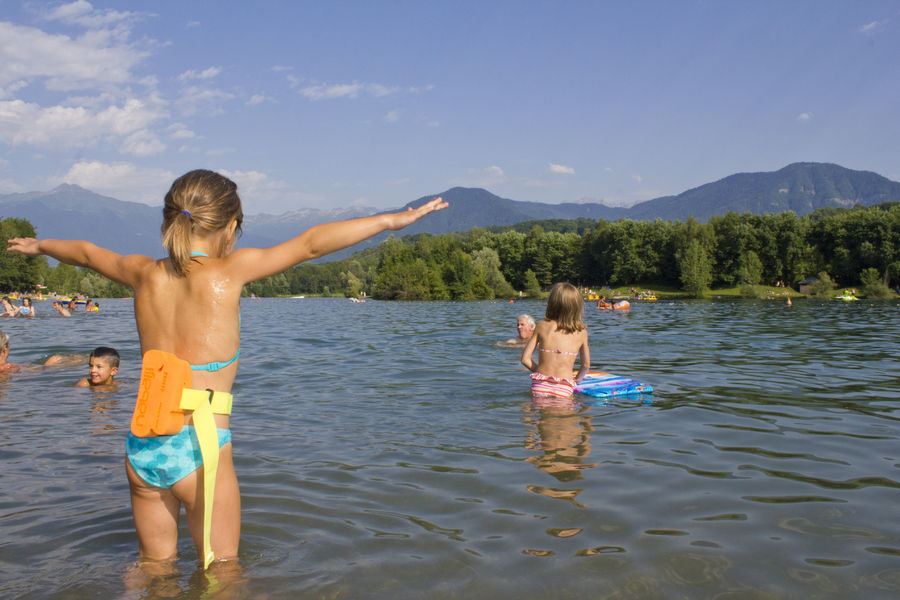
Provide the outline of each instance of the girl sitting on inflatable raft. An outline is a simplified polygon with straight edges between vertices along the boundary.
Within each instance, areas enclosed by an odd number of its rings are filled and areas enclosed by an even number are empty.
[[[574,394],[575,385],[583,379],[590,367],[590,356],[587,330],[582,320],[583,302],[579,290],[569,283],[561,282],[553,285],[549,296],[544,319],[538,323],[521,356],[521,363],[531,371],[531,390],[535,397],[551,397],[568,398]],[[573,381],[572,376],[576,357],[580,357],[580,368]],[[538,363],[533,362],[533,353],[537,348],[539,356]]]

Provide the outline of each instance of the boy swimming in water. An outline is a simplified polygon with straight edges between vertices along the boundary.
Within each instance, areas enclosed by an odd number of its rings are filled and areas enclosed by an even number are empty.
[[[120,357],[117,351],[113,348],[100,346],[96,348],[91,352],[89,360],[89,376],[80,380],[76,385],[80,387],[85,387],[108,386],[115,385],[114,378],[119,369]]]

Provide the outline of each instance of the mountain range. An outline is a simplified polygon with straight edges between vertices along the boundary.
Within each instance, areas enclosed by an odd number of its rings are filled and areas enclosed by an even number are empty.
[[[660,197],[627,207],[612,207],[599,203],[569,203],[555,204],[518,201],[499,197],[484,189],[456,187],[412,201],[404,206],[416,206],[439,195],[449,202],[449,207],[403,230],[403,235],[422,233],[441,234],[481,227],[511,225],[530,220],[588,218],[612,221],[627,218],[637,220],[685,220],[692,216],[701,223],[728,212],[775,213],[791,210],[800,216],[824,207],[869,206],[890,201],[900,201],[900,184],[873,172],[853,170],[829,163],[794,163],[774,172],[738,173],[673,196]],[[64,184],[50,191],[0,195],[0,218],[12,217],[27,218],[35,227],[40,238],[84,238],[115,251],[159,256],[163,254],[160,243],[161,205],[155,207],[100,195],[75,185]],[[245,216],[240,246],[266,247],[287,239],[313,225],[330,221],[376,214],[375,209],[357,208],[326,209],[304,209],[277,215],[262,214]],[[383,234],[351,250],[377,243],[390,234]],[[331,258],[348,255],[347,251]]]

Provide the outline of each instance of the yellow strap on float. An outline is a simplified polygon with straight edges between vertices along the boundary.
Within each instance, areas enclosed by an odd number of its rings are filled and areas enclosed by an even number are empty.
[[[182,392],[180,406],[181,410],[193,410],[192,417],[200,448],[203,462],[204,498],[203,550],[203,559],[204,569],[208,568],[215,557],[211,547],[210,536],[214,494],[219,455],[218,435],[213,413],[230,414],[233,396],[229,393],[190,389],[186,388]]]

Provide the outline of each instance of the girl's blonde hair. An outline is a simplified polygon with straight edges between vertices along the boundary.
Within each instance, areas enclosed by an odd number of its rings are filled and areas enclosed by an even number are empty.
[[[237,193],[237,185],[228,178],[209,170],[194,170],[183,175],[174,181],[165,197],[161,230],[163,245],[167,250],[174,269],[178,275],[185,276],[191,260],[191,236],[193,231],[214,232],[226,228],[233,219],[237,223],[236,232],[240,234],[243,215],[240,198]],[[225,247],[218,249],[219,256],[226,251]]]
[[[566,282],[558,282],[552,286],[548,300],[544,319],[555,321],[558,329],[568,333],[573,333],[586,329],[582,320],[583,302],[581,294],[575,286]]]

